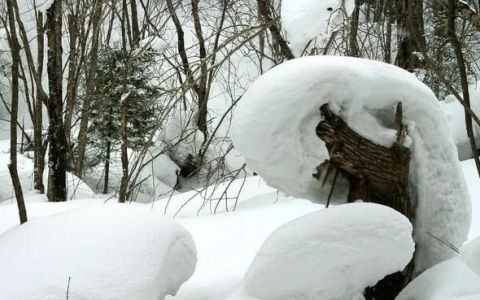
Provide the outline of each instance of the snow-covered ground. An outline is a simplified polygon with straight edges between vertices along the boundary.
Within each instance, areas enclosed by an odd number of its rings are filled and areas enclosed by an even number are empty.
[[[197,209],[206,200],[199,194],[192,198],[190,193],[177,195],[169,199],[171,203],[183,203],[184,199],[189,199],[193,209],[187,209],[175,219],[192,235],[197,251],[197,257],[198,261],[193,276],[181,286],[177,296],[166,296],[170,300],[223,300],[230,296],[240,285],[250,265],[266,240],[276,229],[292,220],[319,210],[324,207],[305,200],[288,197],[265,184],[259,177],[247,178],[243,191],[244,196],[240,196],[236,212],[228,212],[224,210],[216,214],[204,213],[197,217]],[[31,203],[29,195],[27,207],[30,219],[34,220],[68,210],[77,211],[82,215],[91,207],[96,207],[104,204],[104,199],[95,199],[75,200],[64,203]],[[469,241],[480,235],[480,205],[479,201],[480,189],[473,160],[462,162],[462,168],[465,174],[474,207],[472,227],[469,236]],[[10,202],[0,206],[0,231],[11,235],[13,231],[7,230],[18,227],[17,211],[15,205]],[[160,219],[164,212],[163,200],[154,204],[153,211]],[[147,210],[153,209],[151,204],[138,204],[131,208],[144,205]],[[230,186],[240,186],[244,180],[239,179]],[[107,201],[106,209],[109,209],[111,201]],[[102,246],[102,242],[98,242],[99,250]],[[55,263],[49,267],[55,268]],[[72,279],[72,289],[75,284]],[[231,192],[236,192],[234,187]],[[66,232],[58,228],[60,232]],[[172,207],[172,212],[176,210]]]

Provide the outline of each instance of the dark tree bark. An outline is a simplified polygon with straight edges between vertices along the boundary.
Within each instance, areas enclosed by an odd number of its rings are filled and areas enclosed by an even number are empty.
[[[43,181],[43,176],[45,165],[45,153],[46,147],[43,142],[43,134],[42,130],[43,120],[43,107],[42,94],[39,88],[36,89],[36,97],[34,107],[34,116],[33,120],[34,132],[34,189],[42,193],[46,192]],[[44,54],[44,26],[43,13],[39,11],[37,19],[37,49],[38,47],[37,56],[37,74],[41,77],[43,72]]]
[[[423,0],[401,0],[392,2],[396,5],[397,28],[398,34],[397,45],[398,43],[398,49],[396,65],[409,71],[412,71],[423,66],[422,61],[414,54],[420,51],[420,45],[416,44],[415,37],[421,43],[423,48],[426,48],[426,42],[424,34],[423,4]]]
[[[108,193],[109,177],[110,159],[111,153],[111,144],[110,140],[107,141],[106,150],[105,168],[104,175],[104,185],[103,194],[107,194]]]
[[[54,0],[53,4],[47,11],[48,60],[47,69],[49,84],[49,98],[47,107],[49,116],[48,138],[49,142],[49,175],[48,194],[49,201],[55,202],[66,201],[67,196],[66,191],[66,157],[67,145],[64,122],[63,121],[62,70],[62,0]]]
[[[279,46],[282,56],[288,60],[296,58],[285,40],[281,34],[281,32],[276,23],[274,22],[270,8],[270,4],[268,0],[259,0],[257,1],[259,13],[264,22],[269,25],[268,27],[276,44]]]
[[[10,173],[16,199],[21,224],[27,222],[27,214],[22,189],[17,170],[17,130],[18,108],[19,80],[20,48],[17,36],[15,21],[15,17],[13,5],[13,0],[7,0],[7,9],[10,31],[10,44],[12,59],[12,68],[11,66],[12,74],[11,88],[10,131],[10,160],[8,167]]]
[[[133,48],[137,47],[140,40],[140,33],[138,17],[136,0],[131,0],[130,4],[131,10],[131,23],[132,27],[133,43]]]
[[[125,98],[121,103],[121,131],[120,129],[121,137],[121,152],[122,172],[122,176],[120,184],[119,193],[119,203],[125,203],[128,197],[129,168],[128,163],[128,120],[127,121],[128,109],[127,101]]]
[[[355,57],[359,57],[360,53],[360,51],[358,47],[357,36],[358,38],[358,30],[360,11],[360,0],[355,0],[355,5],[354,9],[352,13],[350,25],[349,46],[349,56]]]
[[[400,212],[412,221],[414,216],[411,208],[408,187],[410,155],[410,150],[402,145],[406,136],[406,131],[402,123],[402,111],[400,102],[395,119],[397,138],[396,143],[390,148],[375,144],[354,131],[339,117],[335,115],[329,110],[327,105],[322,106],[321,111],[323,119],[316,128],[317,135],[324,141],[330,156],[330,162],[348,181],[350,185],[348,198],[349,202],[360,200],[386,205]],[[366,299],[393,299],[411,279],[413,268],[413,259],[403,272],[399,272],[389,275],[372,287],[366,288],[365,293]]]
[[[448,0],[447,21],[447,33],[451,44],[454,50],[460,76],[463,96],[463,100],[465,104],[468,108],[471,108],[470,99],[469,86],[464,56],[462,51],[462,47],[456,33],[456,27],[455,23],[456,19],[456,12],[457,10],[456,1],[452,0]],[[473,157],[476,165],[479,176],[480,176],[480,164],[479,151],[477,150],[475,138],[473,128],[473,123],[471,115],[465,110],[465,116],[467,136],[468,136],[472,152]]]

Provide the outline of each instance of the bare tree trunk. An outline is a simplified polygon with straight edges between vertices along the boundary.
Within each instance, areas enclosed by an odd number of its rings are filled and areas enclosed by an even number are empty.
[[[62,0],[55,0],[47,12],[48,61],[47,68],[49,82],[49,98],[48,102],[49,126],[48,132],[49,146],[49,178],[48,195],[49,201],[57,202],[60,201],[66,201],[67,196],[66,191],[66,158],[67,144],[64,124],[63,119],[62,74]]]
[[[119,191],[119,203],[125,203],[127,199],[128,187],[129,176],[128,163],[128,144],[127,121],[127,117],[128,111],[127,100],[123,99],[121,106],[121,149],[122,174],[122,176]]]
[[[271,14],[269,2],[268,0],[259,0],[257,1],[259,12],[265,23],[269,24],[268,27],[276,44],[278,44],[280,48],[280,51],[283,57],[288,60],[296,58],[285,40],[281,34],[280,30],[274,21]]]
[[[12,68],[11,66],[12,74],[11,88],[10,135],[10,160],[8,167],[11,177],[17,203],[20,221],[21,224],[27,222],[27,214],[22,189],[17,170],[17,130],[18,108],[19,78],[20,50],[20,46],[18,41],[15,23],[15,17],[13,5],[13,0],[7,0],[7,9],[10,31],[10,43],[12,58]]]
[[[419,52],[419,47],[415,40],[416,37],[422,45],[426,45],[424,34],[423,5],[423,0],[400,0],[394,2],[396,6],[397,24],[398,39],[397,40],[398,47],[397,60],[396,64],[400,67],[409,71],[413,71],[413,70],[421,67],[422,63],[414,53]]]
[[[384,53],[385,51],[384,61],[387,63],[392,63],[392,24],[394,20],[394,13],[393,4],[390,2],[393,0],[386,0],[386,2],[384,8],[386,23],[387,29],[386,27],[385,42],[385,48]]]
[[[77,95],[77,57],[78,51],[77,47],[79,46],[77,42],[78,40],[78,20],[76,15],[69,14],[68,17],[68,30],[70,35],[69,42],[69,60],[68,69],[67,90],[66,103],[65,124],[65,128],[67,136],[67,141],[70,143],[73,112],[76,101]],[[72,152],[70,148],[69,155],[73,158]]]
[[[358,34],[359,17],[360,13],[360,0],[355,0],[355,5],[351,18],[350,26],[349,47],[349,56],[358,57],[359,57],[360,53],[358,46],[357,38]]]
[[[133,40],[133,47],[137,47],[140,40],[140,33],[138,17],[136,0],[131,0],[130,4],[131,8],[131,17]]]
[[[90,59],[89,70],[87,76],[87,81],[86,85],[85,98],[82,109],[82,115],[80,123],[80,128],[78,136],[77,156],[76,158],[75,173],[78,177],[82,177],[83,173],[84,161],[87,142],[87,132],[89,120],[91,102],[94,94],[95,86],[95,77],[97,65],[99,46],[99,35],[101,24],[101,20],[103,0],[96,0],[95,9],[93,19],[93,27],[92,46],[90,52]]]
[[[34,107],[34,120],[33,118],[34,126],[34,189],[42,193],[46,192],[43,181],[43,176],[45,165],[45,151],[43,141],[43,134],[42,130],[43,120],[43,106],[42,95],[39,88],[36,89],[36,97]],[[44,52],[44,28],[43,13],[39,11],[37,19],[37,72],[41,78],[43,72]]]
[[[206,59],[207,54],[206,50],[205,41],[203,34],[202,29],[199,13],[199,0],[191,0],[192,10],[192,15],[194,22],[195,31],[199,45],[199,55],[201,67],[201,75],[196,90],[198,106],[198,111],[197,126],[204,136],[204,144],[208,137],[208,128],[207,124],[208,106],[207,108],[208,100],[207,88],[208,78],[208,71]]]
[[[110,140],[107,141],[106,152],[105,166],[104,175],[104,185],[103,194],[107,194],[108,193],[109,177],[110,159],[111,153],[111,144]]]
[[[463,96],[463,100],[465,104],[468,108],[471,108],[470,101],[470,97],[468,80],[465,61],[461,45],[456,33],[456,27],[455,23],[456,19],[456,4],[455,0],[448,0],[447,33],[451,44],[454,50],[461,81],[462,90]],[[477,150],[475,138],[473,130],[473,123],[472,118],[465,109],[466,130],[469,139],[473,157],[480,177],[480,164],[479,151]]]

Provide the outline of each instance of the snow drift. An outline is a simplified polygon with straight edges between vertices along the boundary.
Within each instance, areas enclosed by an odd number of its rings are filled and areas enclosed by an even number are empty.
[[[414,251],[414,243],[411,235],[412,227],[407,218],[394,210],[385,206],[368,203],[352,203],[318,211],[292,221],[280,227],[270,235],[256,256],[247,273],[242,285],[230,299],[274,299],[278,300],[299,299],[305,300],[328,299],[359,299],[366,287],[371,286],[387,275],[403,270],[411,259]]]
[[[327,36],[335,26],[341,25],[345,19],[345,15],[350,15],[354,8],[354,0],[324,0],[320,1],[316,0],[282,0],[281,13],[282,26],[287,33],[287,37],[297,51],[302,51],[305,46],[310,40],[320,36]]]
[[[396,299],[399,300],[473,300],[480,299],[480,276],[472,271],[460,258],[453,258],[440,263],[427,270],[407,286],[399,295]]]
[[[432,91],[408,72],[388,64],[356,58],[321,56],[312,56],[289,61],[271,70],[262,76],[251,86],[238,106],[234,115],[232,133],[233,143],[244,156],[249,167],[260,174],[272,186],[294,196],[320,202],[326,201],[319,182],[313,178],[314,168],[329,157],[324,144],[315,134],[315,128],[321,120],[319,109],[323,104],[329,104],[330,109],[341,117],[358,133],[380,145],[389,146],[395,141],[395,131],[387,126],[392,123],[395,106],[400,100],[403,104],[404,123],[408,125],[408,143],[404,146],[410,146],[412,157],[410,172],[411,197],[415,208],[415,240],[418,244],[416,258],[416,270],[421,271],[452,256],[452,251],[437,240],[447,241],[459,248],[466,239],[470,224],[470,201],[464,178],[459,165],[456,149],[450,135],[446,120]]]
[[[196,251],[190,234],[173,220],[160,217],[148,209],[131,205],[103,205],[99,206],[77,209],[43,218],[34,219],[1,235],[0,240],[0,284],[1,298],[5,300],[65,299],[68,287],[70,299],[132,299],[157,300],[177,292],[181,284],[193,274],[196,262]]]

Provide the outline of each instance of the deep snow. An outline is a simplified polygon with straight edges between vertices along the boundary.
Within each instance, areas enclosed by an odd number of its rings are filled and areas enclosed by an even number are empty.
[[[177,292],[181,284],[193,274],[196,262],[196,251],[190,234],[173,220],[156,215],[146,207],[135,205],[97,205],[33,219],[0,235],[0,282],[1,300],[32,300],[65,299],[68,291],[69,299],[128,299],[157,300]]]
[[[403,270],[410,261],[415,247],[412,236],[412,226],[407,218],[394,210],[385,206],[369,203],[354,203],[341,205],[309,214],[292,221],[278,228],[269,236],[252,262],[241,286],[229,300],[244,300],[246,295],[265,300],[274,299],[279,300],[298,299],[307,300],[330,299],[361,299],[365,287],[372,286],[387,275]]]
[[[410,184],[415,211],[416,271],[420,272],[453,255],[452,250],[436,240],[447,241],[459,248],[466,239],[470,224],[470,203],[467,188],[460,167],[455,146],[450,136],[448,125],[436,98],[431,90],[412,74],[395,66],[363,59],[328,56],[310,56],[289,61],[278,66],[261,76],[249,89],[239,103],[233,118],[232,137],[235,146],[244,156],[249,167],[260,174],[270,185],[292,195],[321,202],[327,199],[322,193],[321,185],[312,175],[319,164],[328,158],[324,144],[315,134],[315,128],[321,119],[318,109],[327,102],[331,110],[342,117],[354,130],[376,143],[389,147],[395,140],[395,131],[386,125],[392,122],[396,105],[400,100],[403,104],[404,123],[408,125],[408,135],[411,139],[406,146],[411,144],[412,158],[410,169]]]

